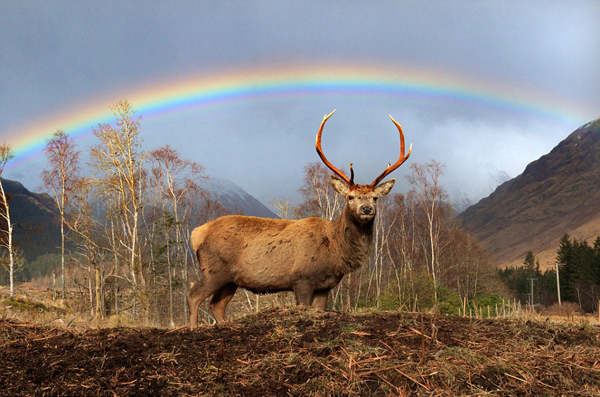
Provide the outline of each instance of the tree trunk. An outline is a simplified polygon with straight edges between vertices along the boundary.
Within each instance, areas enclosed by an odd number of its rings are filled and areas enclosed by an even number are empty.
[[[95,268],[95,279],[96,283],[95,287],[96,303],[96,307],[95,312],[97,325],[99,325],[101,321],[103,316],[102,303],[102,291],[101,274],[100,269],[97,265]]]
[[[2,183],[0,182],[0,192],[2,203],[4,207],[5,211],[3,217],[7,224],[7,238],[6,247],[8,251],[9,255],[9,294],[10,298],[14,298],[14,257],[12,240],[13,226],[11,222],[8,200]]]
[[[10,289],[10,298],[14,298],[14,257],[12,241],[12,235],[13,229],[8,211],[8,204],[6,204],[7,215],[8,229],[8,240],[9,262],[9,267]]]

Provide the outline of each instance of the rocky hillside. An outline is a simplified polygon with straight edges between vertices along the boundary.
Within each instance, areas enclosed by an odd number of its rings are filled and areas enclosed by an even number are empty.
[[[203,183],[203,187],[210,192],[212,198],[216,200],[227,209],[233,213],[254,216],[272,218],[277,218],[277,215],[267,208],[267,207],[236,184],[228,180],[212,177]]]
[[[14,240],[28,262],[32,261],[39,255],[51,253],[60,253],[60,216],[54,201],[49,195],[31,192],[20,183],[16,181],[2,179],[3,186],[9,198],[11,221],[15,223],[14,232]],[[212,197],[233,213],[243,213],[249,215],[276,218],[275,214],[253,197],[232,182],[215,178],[211,178],[205,187],[210,193]]]
[[[537,256],[542,267],[554,265],[559,238],[566,232],[573,237],[581,240],[586,239],[591,243],[600,233],[600,118],[583,126],[572,133],[549,153],[528,165],[523,173],[499,186],[491,195],[472,206],[459,215],[459,219],[492,254],[499,266],[521,264],[526,252],[530,249]]]
[[[60,241],[60,216],[54,200],[47,194],[32,193],[19,182],[2,179],[2,183],[9,198],[9,204],[11,220],[14,224],[14,242],[21,250],[27,261],[33,261],[39,254],[54,253],[59,253]]]

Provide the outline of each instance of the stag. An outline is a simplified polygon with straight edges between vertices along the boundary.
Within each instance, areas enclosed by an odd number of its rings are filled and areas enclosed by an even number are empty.
[[[338,284],[344,275],[357,269],[366,263],[370,256],[377,199],[389,193],[395,183],[395,179],[380,183],[384,178],[403,164],[411,154],[412,144],[406,156],[402,127],[390,116],[400,135],[400,157],[393,165],[388,164],[385,170],[369,185],[354,184],[354,171],[350,163],[350,178],[328,161],[321,148],[321,139],[324,125],[335,111],[322,119],[316,138],[316,151],[323,162],[335,175],[329,176],[335,191],[345,196],[345,206],[338,220],[331,221],[316,217],[293,220],[272,219],[235,215],[222,217],[195,228],[191,235],[191,244],[199,262],[201,277],[198,283],[192,283],[187,296],[190,313],[190,328],[196,328],[198,321],[198,310],[201,303],[211,295],[210,308],[217,323],[224,323],[226,307],[239,287],[258,293],[271,293],[283,291],[293,291],[298,305],[312,306],[321,310],[325,310],[330,290]]]

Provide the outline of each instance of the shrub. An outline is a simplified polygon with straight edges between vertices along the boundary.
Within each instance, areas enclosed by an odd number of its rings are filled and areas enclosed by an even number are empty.
[[[442,286],[438,286],[438,308],[441,313],[451,315],[459,315],[461,310],[462,306],[461,298],[455,290]]]

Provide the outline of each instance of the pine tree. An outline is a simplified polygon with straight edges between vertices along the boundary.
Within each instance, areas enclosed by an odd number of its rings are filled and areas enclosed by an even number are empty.
[[[559,241],[559,248],[557,252],[557,260],[560,265],[559,270],[561,293],[562,300],[567,301],[575,301],[575,294],[573,286],[573,281],[576,276],[576,273],[573,261],[573,245],[571,242],[569,234],[564,234]]]
[[[536,268],[535,263],[535,256],[531,250],[528,250],[525,257],[522,263],[525,265],[525,269],[530,273],[530,277],[534,277],[535,269]]]
[[[592,265],[595,282],[600,284],[600,237],[599,235],[594,242],[592,254]]]

